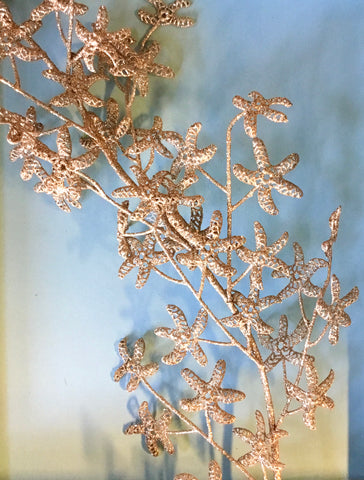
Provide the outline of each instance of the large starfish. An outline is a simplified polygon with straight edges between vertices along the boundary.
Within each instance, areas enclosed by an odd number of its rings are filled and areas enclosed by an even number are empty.
[[[204,381],[191,370],[187,368],[182,370],[181,375],[193,390],[197,391],[197,396],[191,399],[184,399],[180,402],[182,409],[192,412],[204,410],[207,415],[219,423],[228,424],[235,422],[235,416],[223,410],[219,407],[218,402],[222,402],[227,404],[243,400],[246,396],[243,392],[233,389],[229,389],[221,388],[221,384],[226,370],[226,364],[224,360],[219,359],[214,368],[211,379],[207,382]]]
[[[277,215],[279,211],[272,198],[271,191],[273,189],[284,195],[296,198],[302,197],[303,193],[301,189],[294,184],[284,179],[283,176],[295,168],[299,161],[299,156],[294,153],[289,155],[278,164],[273,166],[270,162],[266,148],[262,140],[257,137],[253,139],[253,150],[258,169],[256,171],[252,171],[239,164],[234,164],[233,169],[234,175],[241,181],[257,188],[258,192],[258,202],[263,210],[272,215]]]
[[[37,7],[32,10],[30,19],[37,21],[41,20],[47,15],[52,12],[61,12],[68,15],[72,15],[76,16],[85,14],[89,8],[85,5],[71,0],[43,0]]]
[[[288,320],[286,315],[281,315],[279,326],[278,337],[274,339],[269,335],[263,334],[258,335],[260,343],[266,348],[271,351],[271,353],[264,362],[267,371],[272,370],[281,360],[286,360],[295,365],[300,365],[303,357],[302,353],[296,351],[292,349],[307,336],[308,329],[303,319],[301,319],[292,333],[288,335]],[[305,364],[308,362],[313,362],[314,357],[307,355],[305,357]]]
[[[159,419],[155,419],[149,410],[148,403],[144,400],[139,409],[139,415],[141,423],[132,424],[125,430],[125,434],[129,435],[132,434],[141,434],[145,436],[146,445],[148,449],[153,456],[158,456],[159,454],[158,443],[161,443],[164,449],[170,454],[174,454],[174,447],[168,436],[167,428],[170,423],[172,418],[172,414],[170,410],[164,409],[162,414]]]
[[[331,282],[331,291],[332,301],[331,305],[327,305],[322,298],[318,299],[316,307],[317,312],[323,319],[327,321],[330,327],[329,334],[329,342],[334,345],[338,342],[339,336],[339,326],[346,327],[351,324],[351,320],[348,314],[344,310],[353,303],[357,301],[359,296],[359,291],[358,287],[354,287],[345,296],[340,299],[340,284],[338,278],[334,275],[332,275]]]
[[[34,61],[43,58],[44,54],[40,47],[32,40],[32,36],[41,26],[41,22],[31,19],[19,25],[14,22],[8,8],[4,2],[0,0],[0,61],[8,56],[13,57],[17,57],[24,61]],[[28,42],[28,46],[23,44],[24,41]]]
[[[294,264],[292,266],[288,266],[290,280],[289,282],[278,295],[279,300],[282,301],[298,292],[301,292],[306,295],[312,297],[317,297],[320,291],[319,287],[312,284],[310,279],[317,270],[321,268],[327,267],[327,261],[320,258],[313,258],[308,263],[304,264],[304,256],[302,248],[297,242],[293,242],[293,247],[295,254]],[[272,277],[277,278],[282,278],[288,276],[279,271],[272,271]]]
[[[98,74],[86,75],[83,68],[82,64],[79,60],[73,67],[72,73],[66,73],[53,69],[43,71],[44,77],[59,83],[65,88],[66,91],[54,97],[50,100],[51,105],[62,107],[72,104],[83,106],[83,102],[92,107],[103,107],[105,102],[89,92],[89,88],[97,81],[105,78],[104,74]]]
[[[192,3],[188,0],[174,0],[172,3],[168,4],[161,0],[146,0],[150,3],[156,8],[156,14],[151,14],[143,9],[139,9],[137,12],[142,22],[151,25],[161,25],[159,26],[173,25],[179,27],[189,27],[193,25],[194,21],[191,17],[181,17],[176,15],[176,11],[181,8],[188,8]]]
[[[114,372],[114,381],[119,382],[126,374],[130,373],[130,379],[127,385],[127,390],[130,392],[135,390],[144,378],[155,374],[159,368],[157,363],[153,362],[146,365],[141,365],[141,361],[144,355],[145,349],[145,343],[143,338],[139,338],[135,344],[133,354],[130,355],[127,345],[127,339],[125,338],[119,342],[119,353],[124,363]]]
[[[177,328],[173,329],[162,327],[157,328],[154,332],[158,336],[171,339],[175,342],[175,347],[169,354],[162,356],[162,361],[169,365],[175,365],[182,361],[189,351],[195,359],[200,365],[205,366],[207,363],[207,357],[200,346],[198,341],[200,336],[206,327],[208,319],[207,313],[203,308],[199,311],[196,318],[191,327],[189,327],[183,311],[178,307],[174,305],[169,305],[166,307]]]
[[[241,260],[251,266],[250,281],[250,289],[252,290],[256,289],[263,290],[262,271],[264,267],[268,267],[274,270],[281,272],[285,276],[289,276],[289,270],[287,265],[280,259],[276,257],[277,253],[287,244],[288,238],[288,233],[284,232],[279,239],[269,246],[267,244],[267,237],[263,227],[259,222],[255,222],[254,227],[256,246],[256,250],[250,250],[243,246],[236,250],[236,252]]]
[[[257,118],[258,114],[265,116],[268,119],[274,122],[279,123],[288,121],[287,116],[281,112],[271,108],[272,105],[282,105],[286,107],[291,107],[292,103],[285,97],[274,97],[266,100],[261,94],[255,91],[251,91],[248,96],[252,98],[252,101],[248,101],[238,95],[233,98],[233,104],[244,112],[245,116],[244,121],[244,126],[246,134],[253,138],[257,136]]]
[[[255,413],[257,426],[257,430],[255,434],[248,429],[237,427],[232,432],[251,445],[252,450],[239,458],[238,461],[247,467],[260,463],[270,470],[279,471],[285,466],[276,457],[275,448],[274,448],[277,441],[281,438],[288,435],[287,431],[276,429],[267,433],[263,416],[261,412],[258,409]]]
[[[106,60],[111,69],[119,69],[120,63],[124,66],[125,62],[124,53],[130,50],[128,48],[134,41],[131,34],[131,30],[126,28],[121,29],[115,32],[108,32],[107,29],[109,22],[109,18],[106,6],[100,6],[98,12],[96,22],[92,24],[93,31],[91,32],[77,20],[75,30],[78,37],[84,44],[78,56],[82,57],[87,67],[91,72],[95,72],[94,62],[94,58],[96,54],[102,55]]]
[[[312,363],[308,363],[305,369],[308,387],[308,391],[306,392],[301,388],[287,380],[286,381],[286,390],[289,397],[294,398],[300,402],[301,402],[303,411],[303,420],[306,426],[313,430],[316,429],[316,420],[315,416],[316,410],[319,406],[331,409],[334,408],[334,402],[330,397],[326,396],[326,393],[332,385],[334,378],[334,371],[331,369],[329,375],[319,384],[318,374],[313,364]]]

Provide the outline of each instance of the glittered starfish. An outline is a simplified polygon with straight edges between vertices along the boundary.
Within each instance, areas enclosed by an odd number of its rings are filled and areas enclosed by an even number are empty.
[[[211,460],[209,463],[209,480],[222,480],[222,473],[221,469],[218,464],[215,460]],[[190,474],[186,473],[182,473],[175,476],[173,480],[198,480],[196,477]]]
[[[81,106],[85,103],[92,107],[103,107],[105,102],[89,92],[89,88],[97,81],[105,78],[103,74],[86,75],[83,69],[82,63],[79,61],[74,64],[72,73],[66,73],[53,69],[43,71],[44,77],[59,83],[65,88],[65,92],[52,98],[50,101],[51,104],[60,107],[64,107],[73,104]]]
[[[142,22],[152,25],[161,25],[159,26],[173,25],[179,27],[189,27],[193,25],[194,21],[191,17],[181,17],[176,15],[176,11],[182,8],[188,8],[191,4],[190,0],[176,0],[169,4],[167,4],[161,0],[146,0],[154,6],[157,10],[155,14],[151,14],[146,11],[147,10],[141,9],[138,10],[138,14]]]
[[[170,423],[172,418],[172,414],[170,410],[164,409],[162,414],[159,419],[155,419],[149,410],[148,403],[144,400],[139,409],[139,415],[141,423],[132,424],[125,430],[125,434],[129,435],[134,434],[140,434],[145,436],[146,445],[148,449],[153,456],[158,456],[159,454],[158,443],[161,443],[164,449],[170,454],[174,454],[174,447],[168,436],[167,428]]]
[[[32,10],[30,19],[37,21],[41,20],[47,15],[52,12],[63,12],[64,14],[77,16],[85,14],[89,8],[85,5],[71,0],[43,0],[42,3]]]
[[[200,365],[205,366],[207,363],[207,358],[198,342],[200,336],[206,327],[208,319],[207,312],[203,309],[200,310],[193,324],[189,327],[183,311],[175,305],[169,305],[166,307],[177,328],[173,329],[162,327],[157,328],[154,332],[158,336],[171,339],[175,342],[175,347],[170,353],[162,357],[162,361],[169,365],[175,365],[182,361],[189,351],[195,359]]]
[[[163,124],[162,119],[158,116],[154,116],[153,126],[149,129],[135,129],[135,136],[140,138],[136,141],[125,151],[126,155],[139,155],[148,149],[152,149],[158,152],[162,156],[168,158],[173,158],[173,154],[166,148],[162,142],[163,141],[169,142],[171,139],[174,144],[182,142],[182,137],[177,133],[173,131],[163,131]]]
[[[293,348],[304,339],[307,334],[308,329],[303,319],[301,319],[292,333],[288,335],[288,321],[286,315],[281,315],[280,319],[278,336],[275,340],[269,335],[261,334],[258,336],[261,344],[266,348],[272,352],[267,358],[264,363],[267,371],[272,370],[281,360],[286,360],[295,365],[300,365],[303,357],[302,353],[294,351]],[[314,357],[307,355],[305,357],[305,364],[314,361]]]
[[[131,185],[118,188],[111,193],[116,198],[135,198],[140,199],[140,203],[133,212],[131,216],[131,220],[137,220],[144,219],[152,213],[160,216],[166,211],[179,205],[190,206],[188,207],[201,205],[204,198],[198,195],[188,197],[183,195],[178,187],[172,180],[168,171],[159,171],[150,179],[144,171],[139,167],[135,165],[130,167],[137,178],[139,185]],[[163,187],[164,191],[160,191]]]
[[[266,433],[265,422],[262,414],[258,409],[255,413],[257,428],[255,435],[248,429],[237,427],[232,432],[251,445],[252,449],[250,452],[245,454],[238,459],[239,462],[246,467],[249,467],[258,463],[262,464],[267,468],[276,472],[281,470],[285,466],[276,458],[275,445],[280,438],[288,435],[287,431],[277,429]]]
[[[274,302],[273,297],[263,299],[259,299],[256,294],[256,292],[251,292],[247,298],[239,292],[234,291],[232,296],[232,300],[235,305],[239,307],[240,311],[222,319],[220,321],[225,325],[232,328],[239,328],[246,337],[250,332],[250,328],[253,328],[257,333],[266,334],[273,332],[273,327],[264,322],[260,317],[260,311],[267,307]]]
[[[119,277],[124,278],[133,268],[138,267],[139,269],[136,282],[136,288],[142,288],[146,283],[152,270],[157,266],[169,262],[168,256],[164,252],[155,250],[157,242],[154,236],[149,233],[142,242],[134,238],[127,238],[127,246],[122,253],[125,259],[119,270]]]
[[[226,370],[226,362],[220,358],[215,365],[210,381],[206,382],[199,377],[190,369],[186,368],[181,371],[182,376],[192,389],[197,392],[197,396],[191,399],[183,399],[180,403],[182,409],[191,412],[205,410],[206,414],[217,422],[224,424],[229,424],[235,422],[235,417],[219,407],[218,402],[222,402],[227,404],[243,400],[246,396],[243,392],[233,389],[229,389],[221,388],[221,384]]]
[[[285,276],[289,276],[289,270],[287,265],[280,259],[276,257],[277,253],[287,244],[288,238],[288,233],[284,232],[279,239],[269,246],[267,244],[267,237],[263,227],[259,222],[255,222],[254,227],[256,246],[256,250],[253,251],[243,246],[236,250],[236,252],[242,261],[251,265],[250,282],[251,285],[250,290],[258,289],[263,291],[262,271],[264,267],[268,267],[274,270],[281,272]]]
[[[130,374],[130,379],[127,385],[127,391],[130,392],[136,390],[140,382],[146,377],[154,375],[159,368],[157,363],[153,362],[146,365],[141,365],[141,361],[143,358],[145,350],[145,343],[143,338],[139,338],[134,345],[133,355],[130,355],[127,345],[127,339],[125,338],[119,342],[119,353],[124,363],[114,372],[114,381],[119,382],[126,374]]]
[[[317,407],[323,407],[331,409],[334,408],[334,403],[332,399],[326,395],[326,393],[332,385],[334,378],[334,371],[331,369],[329,374],[319,385],[318,381],[319,381],[316,369],[310,362],[305,368],[308,386],[308,391],[306,392],[296,385],[287,380],[286,383],[286,390],[289,397],[294,398],[302,404],[303,414],[303,420],[306,426],[313,430],[316,429],[316,420],[315,415]]]
[[[44,54],[40,48],[33,41],[31,37],[41,26],[41,22],[37,22],[33,20],[29,20],[18,26],[13,20],[10,11],[4,2],[0,0],[0,61],[8,56],[13,57],[17,57],[24,61],[34,61],[43,58]],[[23,45],[23,41],[27,41],[29,45]]]
[[[304,256],[302,248],[297,242],[293,242],[293,247],[295,254],[294,264],[292,266],[288,266],[290,280],[288,284],[278,295],[279,300],[281,301],[299,292],[311,297],[317,297],[320,292],[320,288],[311,283],[310,279],[317,270],[321,268],[327,267],[327,263],[324,259],[316,258],[311,259],[306,265],[304,262]],[[277,278],[287,277],[279,271],[272,271],[272,277]]]
[[[295,168],[299,161],[298,155],[294,153],[289,155],[278,164],[273,166],[270,162],[266,148],[262,140],[258,138],[253,138],[253,150],[258,169],[256,171],[252,171],[239,164],[235,164],[233,168],[234,175],[241,181],[257,188],[258,192],[258,202],[263,210],[272,215],[277,215],[279,211],[272,199],[271,190],[274,189],[284,195],[296,198],[301,198],[303,194],[302,190],[292,183],[284,179],[283,176]]]
[[[351,320],[348,314],[343,310],[358,300],[359,295],[359,291],[358,287],[354,287],[350,292],[340,299],[340,284],[338,278],[334,275],[332,275],[331,282],[331,291],[332,301],[331,305],[327,305],[322,298],[318,299],[316,307],[317,312],[323,319],[327,321],[330,327],[329,334],[329,342],[334,345],[338,342],[339,336],[339,327],[346,327],[351,324]]]
[[[202,127],[201,123],[198,122],[189,127],[187,131],[186,138],[182,143],[177,142],[175,145],[178,150],[178,154],[171,166],[171,172],[172,176],[177,176],[182,169],[185,167],[184,180],[192,183],[196,182],[198,178],[195,173],[196,168],[210,160],[216,152],[217,148],[215,145],[210,145],[202,149],[198,149],[197,146],[198,135]]]
[[[281,112],[271,108],[272,105],[282,105],[288,108],[292,106],[292,104],[286,97],[274,97],[266,100],[261,94],[255,91],[251,91],[248,96],[254,100],[249,101],[239,96],[235,96],[233,99],[233,104],[245,113],[244,121],[244,127],[246,134],[252,138],[257,137],[257,118],[258,114],[262,115],[273,122],[280,123],[288,121],[287,116]]]
[[[149,79],[148,75],[151,74],[165,78],[173,78],[175,75],[173,71],[170,67],[163,65],[154,63],[154,59],[158,54],[160,50],[160,46],[157,42],[153,42],[138,53],[130,51],[130,54],[125,56],[125,61],[121,69],[112,71],[110,72],[117,76],[124,76],[133,79],[138,90],[141,96],[145,96],[148,94],[149,86]]]
[[[78,37],[84,44],[78,56],[82,57],[87,67],[91,72],[95,72],[94,62],[94,58],[96,54],[102,55],[106,60],[110,68],[110,72],[115,75],[114,68],[117,72],[121,64],[124,65],[125,61],[124,54],[129,51],[128,46],[134,42],[130,29],[126,28],[121,29],[116,32],[108,32],[107,29],[109,22],[109,18],[106,6],[100,6],[98,12],[96,22],[92,24],[93,29],[92,33],[77,20],[75,30]]]
[[[78,202],[82,190],[86,187],[84,182],[78,177],[77,172],[89,167],[96,161],[99,151],[97,148],[89,151],[75,158],[72,158],[72,144],[70,135],[67,127],[63,126],[59,130],[56,143],[57,143],[58,153],[52,152],[49,148],[47,153],[46,151],[47,160],[52,163],[52,171],[51,175],[47,176],[39,183],[35,185],[34,190],[39,193],[46,193],[52,195],[57,205],[64,211],[69,212],[70,210],[67,202],[79,209],[82,205]]]

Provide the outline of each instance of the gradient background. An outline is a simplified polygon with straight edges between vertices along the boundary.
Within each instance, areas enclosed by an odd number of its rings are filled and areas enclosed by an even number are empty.
[[[153,352],[153,327],[171,324],[163,305],[178,304],[192,321],[199,307],[183,290],[167,284],[154,275],[142,291],[134,290],[135,274],[131,274],[121,283],[116,274],[121,261],[117,254],[114,210],[89,194],[83,199],[83,209],[66,216],[48,197],[32,193],[32,186],[19,180],[20,163],[10,164],[4,135],[8,129],[2,126],[1,163],[2,314],[1,361],[1,479],[76,479],[101,480],[172,479],[175,473],[187,470],[205,480],[208,471],[203,465],[210,449],[187,439],[180,439],[177,456],[161,455],[155,459],[143,452],[140,437],[123,437],[121,429],[135,418],[139,403],[149,396],[141,390],[130,396],[110,379],[119,361],[115,350],[119,339],[128,335],[132,341],[145,334],[150,342],[148,352]],[[272,164],[297,150],[302,162],[288,178],[305,190],[301,201],[275,196],[281,215],[270,219],[251,200],[239,212],[244,235],[256,218],[263,223],[272,242],[285,230],[304,247],[306,259],[321,255],[320,244],[328,235],[327,218],[340,203],[343,210],[339,237],[335,251],[334,270],[341,282],[343,296],[356,284],[364,292],[362,251],[364,242],[363,217],[364,63],[363,0],[290,0],[195,1],[191,13],[197,20],[197,27],[185,31],[166,28],[155,36],[163,43],[159,62],[171,65],[177,73],[176,80],[152,79],[150,96],[136,103],[135,111],[144,114],[146,126],[154,114],[162,116],[165,129],[173,129],[184,135],[188,127],[197,120],[203,123],[199,146],[215,143],[219,148],[211,171],[218,176],[223,171],[225,128],[237,111],[230,102],[236,93],[245,97],[253,89],[267,96],[287,96],[295,106],[288,111],[290,123],[281,127],[261,119],[258,132],[267,144]],[[352,328],[339,332],[343,341],[333,349],[325,338],[321,345],[320,378],[324,378],[333,367],[338,377],[329,394],[336,402],[335,411],[318,411],[318,430],[310,433],[297,416],[291,423],[292,439],[282,442],[282,460],[288,464],[286,478],[364,478],[364,391],[363,354],[364,331],[360,300],[347,311],[353,320]],[[131,25],[137,39],[144,30],[133,13],[143,2],[109,0],[111,30]],[[234,371],[226,377],[223,386],[232,386],[239,375],[242,389],[259,388],[253,372],[237,358],[229,358]],[[249,141],[236,126],[234,160],[249,165],[253,158]],[[25,86],[49,99],[57,93],[27,73],[32,65],[24,65]],[[20,22],[25,19],[34,1],[6,1]],[[28,104],[3,88],[2,102],[23,114]],[[242,417],[257,406],[250,389],[250,398],[233,411]],[[220,197],[210,187],[203,193],[211,211]],[[50,50],[57,56],[59,45],[51,33],[46,33]],[[101,170],[106,189],[114,188],[115,180]],[[190,453],[196,447],[201,464],[191,465]],[[242,453],[243,443],[237,440],[233,445],[234,455]],[[173,379],[173,368],[161,384],[162,391]],[[224,464],[224,480],[240,477],[232,473]],[[93,21],[96,9],[92,7],[82,23]],[[147,358],[156,359],[156,353],[147,353]],[[53,25],[50,19],[46,27],[51,32]],[[170,343],[166,341],[161,348],[168,350]],[[251,419],[247,427],[256,429]],[[205,378],[210,376],[212,361]]]

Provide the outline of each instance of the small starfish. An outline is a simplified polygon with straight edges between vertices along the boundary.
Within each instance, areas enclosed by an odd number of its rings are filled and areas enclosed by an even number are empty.
[[[261,412],[258,409],[255,413],[257,428],[255,435],[248,429],[237,427],[233,429],[233,433],[250,444],[252,448],[251,452],[245,454],[237,460],[246,467],[248,467],[260,463],[267,468],[276,472],[282,470],[285,465],[277,460],[275,452],[275,445],[280,438],[288,435],[287,431],[277,429],[266,433],[265,428],[265,424],[263,416]]]
[[[266,100],[261,94],[255,91],[251,91],[248,96],[254,100],[249,101],[239,96],[235,96],[233,99],[233,104],[244,112],[245,116],[244,121],[244,127],[246,134],[252,138],[257,137],[257,118],[258,114],[265,116],[268,119],[277,123],[286,123],[288,120],[286,115],[281,112],[271,108],[272,105],[282,105],[288,108],[292,106],[292,104],[286,97],[274,97]]]
[[[191,399],[184,399],[180,401],[181,408],[190,412],[205,410],[206,414],[217,422],[224,424],[229,424],[235,422],[235,416],[223,410],[219,407],[218,402],[222,402],[227,404],[243,400],[246,396],[243,392],[233,389],[229,389],[221,388],[221,384],[226,370],[226,362],[220,358],[215,365],[210,381],[206,382],[199,377],[190,369],[186,368],[181,371],[182,376],[192,389],[197,392],[197,396]]]
[[[79,106],[83,106],[83,102],[92,107],[103,107],[105,102],[89,92],[89,88],[97,81],[106,78],[103,74],[86,75],[83,69],[82,63],[79,61],[74,64],[72,73],[69,74],[53,69],[43,71],[44,77],[59,83],[65,88],[65,92],[52,98],[50,101],[51,104],[60,107],[64,107],[73,104]]]
[[[127,346],[127,339],[125,338],[119,342],[119,353],[124,363],[114,372],[114,381],[119,382],[126,374],[130,373],[130,379],[127,385],[127,391],[130,392],[136,390],[140,382],[146,377],[154,375],[157,371],[159,367],[157,363],[153,362],[146,365],[141,365],[140,363],[144,355],[145,349],[145,343],[143,338],[139,338],[135,344],[134,347],[133,355],[130,355]]]
[[[148,408],[148,403],[144,400],[139,409],[139,415],[141,423],[132,424],[125,430],[125,434],[129,435],[134,434],[140,434],[145,436],[146,445],[148,449],[153,456],[158,456],[159,454],[158,443],[160,442],[165,450],[170,454],[174,453],[174,447],[168,436],[167,428],[170,423],[172,418],[172,414],[170,410],[164,409],[162,414],[158,420],[154,419]]]
[[[154,332],[158,336],[171,339],[175,342],[175,348],[168,354],[162,357],[162,361],[169,365],[175,365],[182,361],[189,351],[195,359],[200,365],[205,366],[207,363],[207,358],[198,342],[200,336],[206,327],[208,319],[207,313],[203,308],[199,311],[195,320],[191,327],[189,327],[184,314],[181,309],[174,305],[169,305],[166,307],[177,328],[176,329],[172,329],[164,327],[157,328]]]
[[[286,389],[288,396],[297,400],[302,403],[303,415],[303,420],[306,426],[313,430],[316,429],[316,420],[315,416],[316,410],[319,406],[331,409],[334,408],[334,402],[330,397],[326,396],[326,393],[333,383],[334,377],[334,371],[331,369],[329,374],[319,385],[317,372],[313,364],[309,363],[305,368],[308,387],[308,391],[306,392],[296,385],[287,380],[286,383]]]
[[[232,328],[239,328],[242,333],[246,336],[250,333],[250,326],[259,334],[267,334],[272,333],[274,329],[260,318],[260,311],[268,307],[267,299],[258,299],[255,292],[251,292],[247,298],[242,294],[240,292],[234,291],[232,297],[233,303],[239,307],[240,311],[222,319],[220,321],[225,325]],[[274,303],[272,300],[269,304]]]
[[[131,185],[118,188],[111,193],[116,198],[135,198],[140,199],[140,203],[136,208],[130,218],[133,220],[145,219],[149,214],[153,213],[159,216],[175,207],[179,205],[190,206],[188,207],[201,205],[204,198],[198,195],[188,197],[183,195],[178,187],[170,177],[170,172],[162,170],[158,172],[150,179],[145,172],[138,166],[135,165],[130,167],[137,178],[139,185]],[[167,193],[159,191],[162,187]]]
[[[295,254],[294,264],[292,266],[288,266],[290,280],[288,284],[278,295],[279,300],[282,301],[298,292],[301,292],[306,295],[312,297],[317,297],[320,292],[320,288],[311,283],[310,279],[317,270],[321,268],[327,267],[327,263],[324,259],[316,258],[311,259],[306,265],[304,262],[304,256],[302,248],[297,242],[293,242],[293,247]],[[279,271],[272,271],[272,278],[280,278],[288,276]]]
[[[35,21],[41,20],[47,15],[52,12],[61,12],[68,15],[75,15],[73,16],[83,15],[87,12],[88,8],[86,5],[76,2],[72,0],[43,0],[37,7],[32,10],[30,18]]]
[[[209,463],[209,480],[222,480],[222,472],[220,467],[216,461],[212,459]],[[198,480],[196,477],[190,474],[186,473],[182,473],[175,476],[173,480]]]
[[[143,9],[139,9],[137,12],[142,22],[151,25],[161,25],[159,26],[173,25],[179,27],[189,27],[194,24],[194,20],[189,17],[180,17],[176,15],[176,11],[181,8],[188,8],[192,3],[188,0],[174,0],[172,3],[168,4],[161,0],[146,0],[150,3],[155,7],[157,11],[154,15],[149,13]]]
[[[273,201],[271,191],[273,189],[284,195],[296,198],[301,198],[303,194],[302,190],[292,183],[284,179],[283,176],[295,168],[299,161],[298,155],[294,153],[289,155],[278,164],[273,166],[270,162],[266,148],[262,140],[258,138],[253,138],[253,150],[258,169],[256,171],[252,171],[239,164],[234,164],[233,169],[234,175],[241,181],[257,188],[258,192],[258,202],[263,210],[272,215],[277,215],[279,211]]]
[[[173,154],[165,147],[162,141],[169,142],[170,138],[174,143],[178,142],[182,142],[182,137],[177,133],[173,131],[163,131],[163,125],[162,120],[159,116],[155,116],[151,129],[135,129],[135,133],[136,137],[142,137],[125,150],[126,155],[139,155],[147,149],[152,149],[158,152],[162,156],[168,158],[173,158]]]
[[[99,149],[95,148],[75,158],[71,158],[72,152],[72,144],[70,135],[67,126],[62,126],[59,130],[56,143],[57,143],[58,153],[49,150],[45,152],[47,157],[46,159],[52,163],[52,174],[43,178],[41,182],[35,185],[34,190],[39,193],[46,193],[52,195],[57,205],[66,212],[71,212],[67,202],[78,208],[82,207],[78,201],[82,190],[86,188],[85,183],[78,177],[77,172],[91,166],[96,160],[99,153]],[[66,180],[68,185],[64,184]]]
[[[87,67],[91,72],[95,72],[94,61],[94,56],[98,54],[103,56],[111,68],[111,74],[113,69],[118,69],[121,62],[122,66],[125,62],[124,54],[128,51],[128,46],[134,42],[130,29],[126,28],[121,29],[116,32],[108,32],[107,29],[109,22],[109,18],[106,6],[100,6],[98,12],[96,22],[92,24],[93,29],[92,33],[77,20],[75,30],[78,37],[84,44],[78,55],[82,57]]]
[[[267,237],[263,227],[259,222],[255,222],[254,227],[256,246],[256,250],[253,251],[243,246],[235,251],[242,261],[251,265],[250,282],[251,285],[250,290],[258,289],[263,291],[262,271],[264,267],[268,267],[274,270],[281,272],[285,276],[289,276],[289,270],[287,265],[280,259],[276,257],[277,253],[287,244],[288,238],[288,232],[284,232],[279,239],[269,246],[267,244]]]
[[[149,89],[149,81],[148,74],[152,74],[158,76],[166,78],[173,78],[175,75],[173,71],[170,67],[163,65],[154,63],[154,59],[158,54],[160,50],[160,45],[156,42],[152,42],[140,52],[135,52],[129,48],[129,52],[125,54],[124,60],[116,67],[109,70],[113,75],[127,77],[133,79],[138,90],[141,96],[146,96]]]
[[[295,365],[300,365],[303,357],[302,353],[294,351],[293,348],[304,339],[307,334],[308,329],[303,319],[301,319],[292,333],[288,335],[288,321],[286,315],[281,315],[280,319],[278,337],[274,340],[270,335],[262,334],[258,335],[260,343],[266,348],[272,352],[264,362],[267,372],[271,370],[282,360],[286,360]],[[314,357],[306,355],[305,359],[305,363],[314,361]]]
[[[317,312],[323,319],[327,321],[330,326],[329,337],[329,342],[334,345],[338,342],[339,336],[339,326],[346,327],[351,324],[351,320],[348,314],[343,310],[358,300],[359,295],[359,291],[358,287],[354,287],[350,292],[340,299],[340,284],[338,278],[334,275],[332,275],[331,282],[331,291],[332,301],[331,305],[327,305],[322,298],[318,299],[316,307]]]
[[[184,180],[194,184],[198,179],[195,173],[196,168],[210,160],[216,152],[217,148],[215,145],[210,145],[202,149],[197,148],[197,143],[198,135],[202,127],[201,123],[198,122],[189,127],[187,131],[186,138],[182,143],[176,141],[175,145],[178,150],[178,155],[174,160],[171,167],[171,172],[172,176],[177,177],[182,168],[185,168]]]
[[[162,251],[156,251],[155,249],[157,242],[154,236],[149,233],[142,242],[134,238],[126,238],[128,244],[127,249],[124,247],[123,255],[125,259],[124,263],[120,266],[119,273],[119,277],[124,278],[134,267],[139,267],[136,284],[136,288],[142,288],[146,283],[152,270],[157,266],[168,262],[169,260],[167,255]]]
[[[41,23],[33,20],[28,20],[22,24],[18,25],[13,21],[12,16],[8,8],[4,2],[0,0],[0,61],[8,56],[13,57],[17,57],[24,61],[35,61],[43,58],[44,54],[40,47],[31,39],[32,35],[41,27]],[[27,41],[29,45],[23,45],[23,41]]]

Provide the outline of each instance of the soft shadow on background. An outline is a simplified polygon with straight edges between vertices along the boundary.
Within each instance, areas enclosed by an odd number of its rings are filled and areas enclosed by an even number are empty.
[[[4,136],[8,128],[1,127],[1,160],[2,283],[3,349],[2,388],[7,417],[3,418],[4,445],[0,447],[8,480],[57,479],[120,480],[167,479],[191,466],[191,449],[195,447],[199,461],[192,472],[202,480],[207,478],[206,460],[211,452],[195,440],[179,440],[177,458],[164,454],[155,459],[147,454],[139,436],[123,437],[122,428],[135,419],[139,404],[149,396],[142,390],[130,395],[111,380],[112,370],[118,365],[117,342],[127,334],[132,341],[145,335],[149,342],[148,352],[153,352],[153,329],[170,321],[164,306],[170,302],[180,306],[191,319],[200,307],[184,292],[154,276],[142,291],[134,290],[135,274],[120,281],[116,275],[121,261],[117,254],[115,211],[90,195],[85,197],[82,210],[63,214],[48,197],[33,193],[32,186],[19,180],[19,165],[9,163]],[[242,211],[242,229],[250,229],[254,219],[261,221],[273,242],[285,230],[304,247],[306,259],[321,255],[320,243],[328,237],[328,215],[342,204],[341,228],[335,251],[334,271],[340,279],[343,296],[356,284],[364,295],[362,250],[364,242],[363,204],[364,73],[364,3],[360,0],[307,0],[303,2],[285,0],[195,1],[190,15],[198,19],[194,28],[181,31],[169,27],[156,35],[163,47],[157,60],[175,68],[176,80],[155,79],[151,83],[151,96],[136,103],[141,122],[151,125],[153,115],[162,116],[165,130],[172,129],[184,135],[188,127],[198,120],[203,124],[198,145],[216,144],[219,148],[212,171],[217,175],[223,171],[226,126],[237,112],[230,100],[237,94],[246,97],[251,90],[259,90],[265,97],[286,96],[293,102],[288,125],[275,125],[262,120],[259,125],[262,138],[266,141],[272,163],[276,163],[292,152],[300,153],[300,164],[288,178],[304,190],[302,201],[276,196],[281,213],[278,218],[267,218],[252,201]],[[282,443],[284,460],[288,465],[286,478],[364,479],[364,397],[364,329],[359,301],[348,309],[354,325],[340,332],[343,341],[335,349],[325,340],[322,344],[321,378],[333,367],[338,375],[330,394],[336,401],[336,410],[320,412],[317,432],[309,432],[298,418],[291,424],[296,436]],[[144,2],[109,0],[110,31],[130,25],[136,37],[145,31],[133,13]],[[235,128],[235,162],[252,162],[252,149],[240,126]],[[234,357],[230,360],[242,383],[260,391],[250,367]],[[6,2],[21,22],[35,2],[16,0]],[[89,13],[81,20],[89,26],[100,3],[88,1]],[[214,189],[202,192],[211,211],[217,207]],[[180,365],[168,372],[159,388],[166,389],[180,369]],[[257,406],[247,398],[240,413],[242,418]],[[9,108],[15,97],[3,88],[2,99]],[[224,480],[240,477],[224,466]],[[233,386],[235,377],[228,374],[223,386]],[[239,455],[242,445],[234,441],[234,454]],[[37,89],[36,80],[29,76],[26,83]],[[24,114],[24,102],[20,98],[18,112]],[[57,43],[50,40],[50,47],[57,51]],[[111,188],[115,180],[105,177]]]

